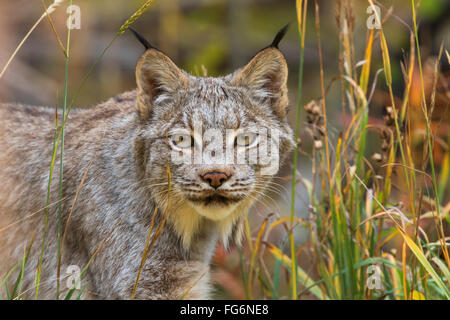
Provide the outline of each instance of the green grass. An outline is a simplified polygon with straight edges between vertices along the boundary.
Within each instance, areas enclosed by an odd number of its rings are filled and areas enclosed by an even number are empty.
[[[392,85],[391,64],[388,45],[382,28],[368,32],[367,43],[364,57],[366,61],[358,75],[355,66],[343,68],[340,77],[350,105],[356,108],[347,110],[342,104],[343,112],[350,112],[351,121],[336,141],[329,141],[326,123],[325,99],[311,103],[321,110],[319,117],[312,113],[311,105],[305,108],[306,114],[310,113],[314,136],[320,143],[313,143],[312,158],[313,180],[308,181],[302,176],[303,184],[309,185],[309,200],[312,219],[307,223],[311,236],[307,245],[313,253],[312,267],[309,273],[299,267],[294,247],[286,251],[267,242],[270,253],[275,261],[274,278],[280,275],[279,264],[288,272],[287,281],[290,285],[285,287],[283,293],[270,291],[262,282],[254,288],[255,292],[264,292],[258,298],[285,297],[297,294],[300,299],[306,292],[316,299],[450,299],[449,273],[450,267],[447,250],[448,241],[445,237],[444,217],[440,203],[449,178],[448,167],[449,150],[445,155],[445,162],[438,178],[433,157],[434,143],[424,86],[416,21],[416,4],[412,1],[411,13],[412,21],[410,57],[401,110],[396,109]],[[367,154],[368,131],[377,129],[368,124],[368,110],[369,88],[374,85],[389,92],[394,113],[393,123],[386,125],[392,138],[383,165],[376,171]],[[411,106],[409,100],[414,62],[418,63],[421,81],[423,117],[426,125],[424,142],[427,152],[419,169],[413,161],[413,149],[411,141],[411,129],[404,132],[400,129],[409,120]],[[421,217],[418,208],[425,188],[419,184],[416,174],[430,176],[421,169],[431,167],[432,196],[432,213]],[[370,83],[371,73],[372,51],[376,41],[380,43],[385,81],[384,85]],[[298,138],[300,125],[303,55],[303,21],[299,17],[300,52],[299,95],[295,133]],[[341,49],[346,62],[363,60],[354,56],[352,33],[340,31]],[[368,285],[371,275],[367,272],[370,265],[377,265],[383,289],[370,289]],[[398,201],[392,193],[392,182],[405,186],[404,198],[410,200],[401,208],[396,205]],[[295,190],[292,190],[291,217],[287,227],[288,237],[292,240],[295,197]],[[296,188],[298,154],[294,154],[292,188]],[[421,219],[427,219],[432,225],[424,231],[419,224]],[[328,140],[336,154],[332,160],[326,147]],[[316,31],[320,40],[320,22],[316,13]],[[321,80],[323,89],[323,66],[321,62]],[[348,10],[350,3],[344,4],[342,10]],[[297,1],[297,10],[303,2]],[[260,268],[261,278],[266,277]],[[315,189],[321,185],[320,193]],[[315,9],[320,10],[315,1]],[[448,204],[446,214],[448,223]],[[319,39],[319,57],[321,52]],[[394,247],[400,250],[390,251]],[[345,16],[340,15],[341,22]]]

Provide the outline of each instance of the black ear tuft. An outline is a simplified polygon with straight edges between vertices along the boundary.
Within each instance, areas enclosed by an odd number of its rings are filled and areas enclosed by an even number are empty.
[[[285,35],[289,27],[290,23],[289,23],[283,27],[276,35],[273,41],[269,47],[274,47],[278,49],[278,45]]]
[[[133,29],[133,28],[130,27],[128,28],[138,40],[145,48],[146,50],[151,49],[155,49],[143,36]]]

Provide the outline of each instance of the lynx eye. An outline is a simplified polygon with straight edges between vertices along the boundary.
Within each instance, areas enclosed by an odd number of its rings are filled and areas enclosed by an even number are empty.
[[[246,147],[248,147],[252,145],[256,142],[257,138],[257,134],[256,133],[246,132],[247,133],[242,133],[237,135],[235,139],[235,146]]]
[[[184,134],[174,134],[171,139],[172,144],[176,147],[185,149],[186,148],[191,148],[193,145],[193,139],[190,135]]]

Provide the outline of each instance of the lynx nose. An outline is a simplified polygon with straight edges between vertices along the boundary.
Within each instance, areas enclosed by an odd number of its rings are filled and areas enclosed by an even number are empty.
[[[201,179],[206,182],[212,187],[216,189],[218,188],[225,182],[229,179],[231,175],[227,174],[226,172],[220,171],[207,171],[200,174]]]

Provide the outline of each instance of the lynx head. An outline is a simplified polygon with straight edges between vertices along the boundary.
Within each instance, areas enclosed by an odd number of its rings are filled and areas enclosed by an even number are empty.
[[[165,55],[145,42],[147,49],[138,62],[136,72],[138,92],[137,97],[137,106],[140,124],[139,138],[142,143],[139,149],[145,159],[142,163],[142,179],[152,191],[152,196],[162,210],[170,202],[172,219],[185,244],[189,242],[198,227],[205,219],[217,222],[224,243],[234,230],[239,238],[240,223],[251,204],[263,193],[285,157],[294,145],[292,132],[286,120],[288,101],[286,84],[288,73],[286,61],[277,46],[286,30],[286,26],[277,36],[272,44],[258,52],[245,67],[223,77],[195,77],[180,69]]]

